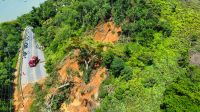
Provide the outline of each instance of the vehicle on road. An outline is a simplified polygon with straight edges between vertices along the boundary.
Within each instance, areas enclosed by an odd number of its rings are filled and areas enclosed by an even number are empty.
[[[28,43],[25,43],[24,46],[24,48],[28,48]]]
[[[29,61],[29,63],[28,63],[30,67],[35,67],[38,63],[40,60],[37,56],[33,56]]]
[[[23,54],[24,57],[28,54],[24,51]]]

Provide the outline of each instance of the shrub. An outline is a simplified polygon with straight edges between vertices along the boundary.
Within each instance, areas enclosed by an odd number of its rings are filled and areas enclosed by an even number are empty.
[[[127,66],[125,66],[123,70],[122,70],[120,74],[123,78],[124,79],[127,81],[132,79],[132,77],[133,69],[131,67]]]
[[[113,52],[109,51],[104,54],[103,55],[103,63],[106,67],[107,68],[109,69],[113,60],[114,56]]]
[[[114,57],[114,58],[111,64],[110,71],[115,77],[118,77],[120,74],[121,70],[123,70],[124,66],[124,60],[118,57]]]

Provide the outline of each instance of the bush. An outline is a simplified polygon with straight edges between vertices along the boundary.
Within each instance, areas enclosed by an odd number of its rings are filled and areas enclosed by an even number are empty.
[[[52,109],[54,110],[58,110],[63,102],[65,101],[65,93],[60,93],[56,95],[55,95],[53,100],[52,103]]]
[[[149,88],[147,87],[152,87],[156,84],[156,80],[154,78],[150,78],[144,81],[144,87]]]
[[[125,69],[124,68],[124,60],[118,57],[114,57],[114,58],[111,64],[110,71],[115,77],[116,77],[120,76],[121,70]]]
[[[107,66],[105,67],[109,69],[113,60],[114,56],[113,52],[109,51],[104,54],[103,55],[103,62],[104,66]]]
[[[40,92],[42,88],[41,87],[38,83],[35,83],[34,88],[33,89],[35,93],[39,93]]]
[[[133,69],[131,67],[127,66],[125,66],[123,70],[122,70],[120,74],[123,78],[124,79],[127,81],[132,79],[132,77]]]
[[[199,68],[192,66],[188,68],[188,75],[186,74],[182,74],[182,76],[178,77],[172,84],[168,86],[166,90],[165,90],[163,103],[161,105],[161,109],[165,111],[175,111],[179,112],[182,111],[191,112],[195,112],[199,111],[200,99],[200,93],[199,95],[200,90],[200,86],[196,86],[199,85],[200,78],[199,74],[200,72]]]
[[[83,79],[86,84],[89,83],[92,70],[92,68],[90,66],[87,71],[86,69],[84,72]]]

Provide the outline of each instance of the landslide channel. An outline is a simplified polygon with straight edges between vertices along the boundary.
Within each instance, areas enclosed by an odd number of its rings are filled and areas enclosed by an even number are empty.
[[[102,23],[97,26],[95,32],[82,38],[77,37],[70,40],[70,44],[66,48],[69,52],[57,65],[54,72],[49,76],[43,84],[35,84],[34,89],[35,101],[34,99],[33,103],[30,108],[33,112],[38,106],[36,105],[40,104],[44,106],[40,106],[41,110],[46,110],[57,111],[59,110],[63,112],[89,112],[97,108],[100,104],[99,93],[99,89],[102,83],[109,75],[107,69],[103,65],[103,61],[102,57],[103,53],[114,46],[114,43],[118,41],[121,33],[121,27],[118,27],[111,21]]]

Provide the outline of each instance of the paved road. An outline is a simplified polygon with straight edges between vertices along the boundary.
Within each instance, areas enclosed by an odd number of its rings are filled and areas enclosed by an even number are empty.
[[[22,64],[22,69],[21,80],[22,88],[26,86],[29,83],[34,83],[43,78],[47,76],[47,75],[46,71],[44,67],[45,63],[44,63],[45,61],[44,54],[42,50],[40,48],[39,50],[38,43],[35,41],[34,36],[34,32],[33,34],[32,29],[31,27],[27,27],[25,30],[26,35],[25,35],[26,37],[24,41],[23,59]],[[39,56],[37,57],[41,60],[40,61],[36,66],[37,67],[30,67],[28,64],[28,63],[32,56]],[[27,43],[27,47],[26,48],[25,43]]]

